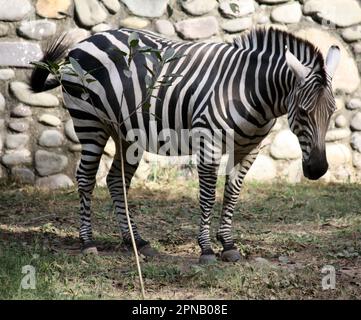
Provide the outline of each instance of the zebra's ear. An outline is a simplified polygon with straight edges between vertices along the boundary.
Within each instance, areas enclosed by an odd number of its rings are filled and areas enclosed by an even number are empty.
[[[285,57],[286,55],[286,61],[288,66],[292,71],[300,83],[303,83],[306,77],[309,73],[310,69],[302,64],[286,47],[286,52]]]
[[[333,77],[336,69],[339,63],[340,59],[340,48],[337,46],[334,45],[330,47],[326,58],[326,71],[331,78]]]

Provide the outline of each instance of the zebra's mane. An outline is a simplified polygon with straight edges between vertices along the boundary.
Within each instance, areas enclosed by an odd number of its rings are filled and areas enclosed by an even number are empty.
[[[265,39],[267,41],[267,45],[271,50],[272,46],[272,39],[274,35],[280,45],[276,48],[279,54],[284,54],[287,48],[303,63],[312,69],[317,71],[326,84],[327,80],[327,74],[325,70],[325,64],[323,55],[317,47],[310,42],[304,39],[302,39],[288,32],[272,27],[268,28],[254,28],[238,37],[234,39],[234,46],[238,48],[244,48],[256,42],[259,47],[263,48]],[[308,51],[311,58],[310,62],[305,60],[306,53],[301,58],[300,52],[303,50]]]

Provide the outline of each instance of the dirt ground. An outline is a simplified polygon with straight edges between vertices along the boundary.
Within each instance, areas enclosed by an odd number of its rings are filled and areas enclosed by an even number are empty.
[[[246,183],[234,215],[234,237],[243,257],[242,261],[235,263],[218,262],[208,266],[198,264],[199,249],[196,242],[200,211],[198,205],[198,188],[196,180],[180,181],[169,179],[165,181],[150,182],[132,187],[129,197],[131,210],[143,235],[161,254],[152,260],[141,259],[147,298],[156,299],[359,299],[361,295],[361,185],[306,183],[291,185],[281,183],[268,185]],[[78,196],[75,189],[50,192],[42,192],[34,188],[0,183],[0,299],[140,299],[136,268],[133,255],[122,245],[110,198],[106,189],[96,188],[93,201],[93,230],[99,252],[99,256],[84,256],[80,254],[78,236]],[[36,289],[26,290],[19,285],[24,276],[21,272],[24,265],[33,265],[36,271]],[[335,289],[323,290],[322,279],[331,272],[322,273],[322,269],[328,265],[335,269]],[[214,237],[220,215],[223,186],[220,182],[211,230]],[[221,248],[214,238],[214,247],[219,252]]]

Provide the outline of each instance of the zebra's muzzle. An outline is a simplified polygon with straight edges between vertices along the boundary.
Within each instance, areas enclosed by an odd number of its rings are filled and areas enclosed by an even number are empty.
[[[327,172],[328,168],[328,164],[325,149],[321,150],[317,148],[313,148],[307,161],[303,161],[303,172],[305,177],[311,180],[316,180],[320,178]]]

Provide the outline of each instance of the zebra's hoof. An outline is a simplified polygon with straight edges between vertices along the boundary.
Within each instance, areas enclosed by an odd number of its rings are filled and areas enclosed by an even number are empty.
[[[98,255],[98,251],[96,247],[94,246],[90,246],[92,247],[87,247],[82,249],[82,254],[87,255]]]
[[[236,249],[229,249],[231,250],[223,251],[221,254],[221,260],[227,262],[236,262],[240,260],[241,258],[241,256],[238,250]]]
[[[202,254],[199,259],[199,263],[202,264],[211,264],[216,262],[217,260],[215,255],[213,254]]]
[[[138,248],[139,253],[145,256],[146,257],[154,257],[158,255],[159,254],[158,251],[153,248],[148,244],[145,245],[139,249]]]

